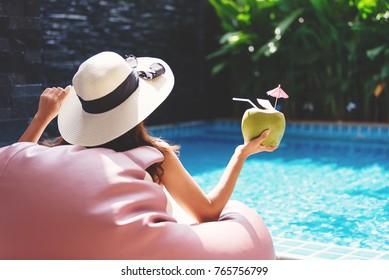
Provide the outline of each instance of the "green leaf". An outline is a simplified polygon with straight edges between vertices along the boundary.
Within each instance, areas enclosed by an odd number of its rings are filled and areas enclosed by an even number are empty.
[[[380,55],[381,52],[386,49],[387,46],[386,45],[383,45],[376,47],[372,49],[367,50],[366,55],[367,53],[368,59],[369,57],[372,61],[373,60],[379,55]]]
[[[223,62],[219,63],[213,66],[211,70],[211,75],[217,75],[219,73],[226,67],[227,63],[226,62]]]
[[[236,18],[237,18],[237,20],[246,24],[250,24],[251,18],[251,16],[249,14],[241,13],[239,14],[238,14]]]
[[[240,12],[240,7],[236,1],[226,0],[209,0],[210,4],[213,6],[216,13],[220,19],[221,24],[224,30],[226,31],[230,31],[234,30],[235,26],[234,25],[234,20]]]
[[[235,32],[229,32],[223,35],[220,39],[220,44],[225,45],[239,45],[244,44],[248,45],[252,43],[252,42],[257,36],[256,34],[243,32],[244,31],[237,31]]]
[[[233,46],[227,45],[226,45],[217,50],[218,51],[213,52],[207,56],[207,59],[211,59],[223,56],[229,53],[233,50]]]
[[[387,63],[382,67],[380,77],[382,80],[385,80],[389,78],[389,63]]]
[[[295,23],[296,18],[300,16],[304,11],[304,8],[301,8],[296,10],[290,14],[278,24],[277,28],[280,30],[280,35],[283,35],[285,32],[294,21]]]

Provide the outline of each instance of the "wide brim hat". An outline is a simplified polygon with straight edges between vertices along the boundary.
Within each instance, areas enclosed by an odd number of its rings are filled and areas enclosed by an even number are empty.
[[[159,58],[147,57],[138,57],[136,68],[128,60],[113,52],[102,52],[93,56],[82,63],[73,78],[73,84],[67,96],[61,105],[58,116],[58,125],[60,134],[68,143],[91,147],[107,143],[122,135],[143,121],[167,98],[174,86],[174,75],[168,64]],[[149,66],[158,64],[164,68],[164,73],[154,76],[153,71]],[[146,73],[148,78],[140,78]]]

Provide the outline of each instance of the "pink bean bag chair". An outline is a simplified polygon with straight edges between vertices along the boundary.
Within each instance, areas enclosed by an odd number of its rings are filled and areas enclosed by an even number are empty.
[[[145,179],[145,168],[162,159],[162,155],[156,150],[150,147],[140,147],[124,153],[118,153],[108,149],[86,149],[80,146],[61,146],[50,148],[31,143],[19,143],[0,148],[0,259],[178,259],[275,259],[272,240],[267,228],[256,212],[239,202],[230,202],[221,215],[219,221],[196,224],[188,224],[180,223],[166,211],[167,199],[162,187]]]

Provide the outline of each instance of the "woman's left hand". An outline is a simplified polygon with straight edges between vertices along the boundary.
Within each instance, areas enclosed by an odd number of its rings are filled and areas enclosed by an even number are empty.
[[[255,154],[261,152],[272,152],[278,148],[278,146],[264,146],[263,147],[262,142],[266,139],[270,132],[270,130],[265,130],[260,136],[252,140],[251,141],[237,147],[237,149],[241,152],[244,157],[247,157],[253,154]]]

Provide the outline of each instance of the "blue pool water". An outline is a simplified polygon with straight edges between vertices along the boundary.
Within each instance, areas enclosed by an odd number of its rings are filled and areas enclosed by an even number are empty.
[[[385,134],[386,130],[378,137],[363,137],[363,127],[351,135],[346,134],[355,128],[350,128],[339,134],[334,126],[329,125],[325,132],[321,126],[312,126],[304,127],[288,126],[280,147],[274,153],[260,153],[249,158],[246,162],[239,178],[233,197],[256,209],[261,215],[274,236],[345,246],[371,249],[389,252],[389,143]],[[181,145],[181,159],[185,167],[206,192],[212,189],[217,183],[235,147],[242,142],[239,122],[226,124],[204,123],[177,128],[153,131],[174,142]]]

